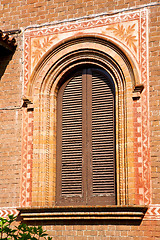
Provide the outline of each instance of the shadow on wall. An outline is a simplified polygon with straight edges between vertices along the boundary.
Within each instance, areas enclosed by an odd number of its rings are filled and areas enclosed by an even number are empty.
[[[36,226],[39,225],[45,226],[50,225],[74,225],[72,226],[77,225],[118,225],[135,226],[140,226],[142,222],[142,220],[131,220],[123,219],[111,220],[107,219],[107,220],[96,219],[82,220],[83,219],[75,220],[58,220],[44,221],[23,221],[19,216],[18,220],[20,220],[27,224],[28,225]]]
[[[14,52],[12,52],[12,53],[0,47],[0,81],[7,67],[13,56]]]

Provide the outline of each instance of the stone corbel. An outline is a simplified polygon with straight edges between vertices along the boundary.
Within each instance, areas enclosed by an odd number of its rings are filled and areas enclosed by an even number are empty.
[[[9,53],[14,53],[14,52],[16,48],[17,47],[15,38],[14,37],[10,37],[9,34],[9,32],[7,32],[5,33],[0,30],[0,55],[3,54],[1,55],[5,55]]]
[[[28,98],[25,96],[23,96],[23,107],[27,108],[27,111],[33,111],[34,110],[34,106],[32,101]]]
[[[144,86],[143,84],[139,84],[137,85],[136,85],[133,91],[133,92],[132,96],[133,100],[138,100],[140,97],[142,90],[143,92]]]

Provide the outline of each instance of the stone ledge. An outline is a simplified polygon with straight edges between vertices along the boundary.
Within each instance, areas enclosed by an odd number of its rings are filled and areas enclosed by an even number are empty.
[[[100,220],[100,219],[104,220],[108,219],[113,220],[142,220],[148,208],[147,206],[136,206],[138,205],[130,206],[122,206],[116,205],[114,206],[93,206],[95,207],[88,206],[68,207],[64,206],[64,207],[42,208],[19,208],[18,210],[20,211],[20,215],[24,221],[46,220],[71,220],[76,219],[76,220],[80,219],[85,220]]]

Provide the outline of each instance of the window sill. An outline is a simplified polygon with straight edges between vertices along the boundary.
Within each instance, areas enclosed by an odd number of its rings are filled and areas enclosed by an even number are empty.
[[[93,207],[89,206],[69,207],[63,206],[65,207],[44,208],[23,208],[17,209],[20,211],[20,215],[24,221],[51,220],[75,220],[73,219],[80,220],[78,219],[87,220],[138,220],[142,220],[148,208],[147,206],[139,206],[135,205],[131,206],[120,206],[114,205],[116,206],[95,206]]]

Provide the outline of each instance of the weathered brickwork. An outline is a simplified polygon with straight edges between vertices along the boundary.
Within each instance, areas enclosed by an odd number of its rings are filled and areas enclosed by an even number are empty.
[[[129,140],[127,150],[131,157],[128,167],[129,175],[128,180],[128,187],[129,204],[145,204],[150,207],[141,223],[136,221],[125,222],[108,220],[99,222],[81,221],[68,222],[64,221],[40,222],[34,224],[41,224],[55,240],[104,240],[132,239],[137,240],[156,240],[160,239],[160,125],[160,33],[160,1],[145,0],[139,1],[123,0],[113,1],[95,0],[91,1],[79,0],[74,1],[50,0],[2,0],[0,5],[1,27],[2,31],[21,29],[21,34],[14,34],[17,44],[17,48],[14,54],[10,54],[6,56],[0,56],[0,193],[0,215],[5,216],[9,213],[18,214],[17,208],[24,206],[51,206],[55,196],[55,161],[50,161],[51,157],[56,156],[54,139],[50,142],[47,133],[49,125],[46,124],[45,119],[53,117],[56,111],[55,98],[52,99],[50,103],[54,110],[46,114],[41,123],[38,114],[39,108],[37,96],[35,95],[33,106],[28,104],[28,110],[26,104],[28,82],[32,73],[33,77],[35,67],[38,62],[45,59],[45,53],[59,42],[64,43],[65,36],[59,34],[59,39],[55,38],[57,31],[62,34],[65,30],[55,30],[55,37],[53,32],[44,33],[50,29],[55,29],[65,24],[76,26],[76,24],[99,19],[119,16],[116,12],[133,14],[137,11],[147,11],[146,20],[137,22],[134,30],[137,36],[141,36],[136,46],[137,50],[126,48],[127,56],[132,52],[134,62],[138,61],[136,67],[141,70],[142,81],[145,86],[139,99],[128,103],[132,108],[127,108],[128,128],[133,134],[127,134]],[[40,162],[37,153],[40,149],[37,144],[40,140],[41,147],[47,141],[52,145],[50,154],[41,149]],[[112,31],[109,39],[114,38],[113,32],[116,27],[114,22],[111,29],[101,33],[107,36],[108,31]],[[128,78],[128,100],[133,86]],[[43,131],[43,137],[39,138],[37,134],[39,125]],[[56,137],[54,122],[49,127]],[[72,29],[67,32],[66,38],[72,38]],[[44,109],[48,109],[47,99],[45,99]],[[127,30],[129,23],[127,19],[124,24]],[[36,85],[38,86],[42,83],[40,77]],[[41,76],[47,72],[47,64]],[[89,33],[82,28],[78,31],[86,31],[84,35]],[[78,36],[74,29],[74,39]],[[120,42],[120,35],[115,41]],[[36,54],[41,48],[41,55]],[[115,60],[121,62],[117,55]],[[125,40],[121,39],[123,44],[118,46],[123,46]],[[44,163],[43,158],[48,160]],[[122,177],[124,173],[119,173]]]
[[[129,239],[140,240],[157,240],[159,239],[160,231],[160,225],[158,221],[146,221],[141,224],[141,226],[129,225],[127,223],[120,225],[116,224],[118,225],[113,225],[109,222],[104,222],[101,224],[97,223],[96,225],[89,224],[79,225],[80,224],[76,223],[73,225],[62,225],[60,224],[53,227],[53,230],[50,230],[50,226],[45,228],[52,232],[53,236],[55,236],[55,239],[62,240],[81,240],[79,239],[86,240],[116,240],[120,239],[125,240]]]
[[[0,137],[0,190],[2,194],[0,201],[1,207],[5,207],[16,206],[19,204],[19,198],[20,184],[19,186],[21,167],[21,146],[22,124],[22,48],[21,37],[18,38],[19,45],[14,55],[10,54],[10,55],[4,57],[0,56]]]
[[[149,37],[149,64],[150,70],[149,74],[150,84],[150,108],[151,130],[151,154],[152,162],[151,160],[152,174],[152,183],[153,203],[158,204],[159,204],[160,192],[160,185],[159,187],[160,179],[160,164],[159,157],[160,159],[159,150],[159,140],[160,142],[159,125],[160,116],[159,107],[159,103],[160,99],[159,98],[160,80],[159,76],[160,76],[160,44],[159,40],[160,32],[160,7],[155,8],[155,7],[151,9],[151,11],[149,21],[150,30]]]
[[[62,21],[66,19],[78,18],[95,14],[110,13],[114,11],[120,11],[124,9],[137,7],[145,5],[154,3],[155,1],[151,0],[133,1],[129,0],[127,1],[123,0],[115,1],[109,2],[111,1],[98,0],[88,1],[82,0],[78,0],[74,2],[70,0],[62,1],[57,0],[53,2],[48,0],[41,1],[33,0],[26,0],[20,1],[16,0],[12,3],[8,0],[2,0],[0,10],[1,20],[3,24],[2,30],[6,30],[15,29],[23,27],[28,27],[29,25],[40,24],[44,24],[55,21]]]

